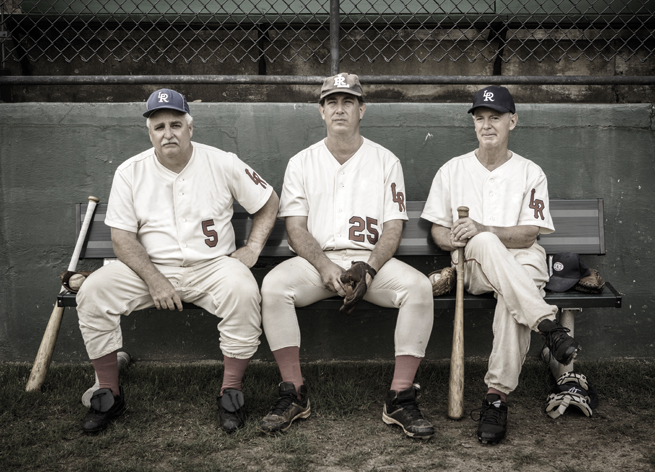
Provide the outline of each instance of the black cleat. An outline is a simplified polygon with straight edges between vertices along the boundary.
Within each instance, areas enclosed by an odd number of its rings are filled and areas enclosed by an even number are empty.
[[[569,365],[577,355],[581,348],[578,342],[567,333],[571,330],[560,325],[557,321],[545,319],[540,322],[537,328],[544,339],[546,345],[549,349],[551,354],[561,365]]]
[[[235,389],[229,388],[224,390],[222,395],[217,398],[219,406],[219,415],[221,426],[226,432],[231,433],[244,426],[247,416],[244,407],[245,400],[242,391]]]
[[[420,387],[416,384],[408,388],[399,392],[395,391],[388,391],[383,410],[382,418],[385,424],[395,424],[401,427],[407,436],[414,438],[424,439],[428,439],[434,435],[434,428],[430,422],[425,418],[420,410],[416,399],[417,391]]]
[[[305,385],[299,386],[300,400],[293,383],[289,382],[281,382],[279,385],[279,397],[275,404],[261,422],[260,427],[265,433],[283,432],[289,429],[294,420],[299,419],[304,419],[310,416],[311,412],[310,403],[307,397],[307,389]]]
[[[83,431],[87,433],[92,433],[101,431],[107,428],[110,422],[124,413],[126,409],[124,398],[123,390],[120,386],[120,396],[114,396],[111,389],[105,388],[95,391],[90,401],[90,408],[83,420],[82,425]]]
[[[506,436],[508,409],[506,403],[502,401],[500,395],[494,394],[488,394],[483,402],[483,407],[472,411],[471,418],[479,423],[477,431],[478,440],[484,444],[496,444]],[[478,419],[474,418],[475,411],[479,413]]]

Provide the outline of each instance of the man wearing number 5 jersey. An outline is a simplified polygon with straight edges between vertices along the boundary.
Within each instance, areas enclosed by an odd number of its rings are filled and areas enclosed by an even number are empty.
[[[164,89],[152,93],[147,102],[147,127],[153,147],[129,159],[118,167],[112,185],[105,222],[111,229],[112,242],[118,261],[104,266],[88,277],[77,295],[79,323],[88,354],[94,366],[100,386],[91,399],[91,407],[83,421],[84,432],[100,431],[126,409],[123,391],[118,384],[117,351],[123,346],[120,325],[121,316],[149,307],[181,311],[183,301],[192,303],[219,317],[220,346],[224,356],[224,377],[218,400],[221,426],[230,433],[244,424],[244,413],[241,380],[249,360],[257,349],[261,332],[260,292],[251,271],[274,225],[279,199],[271,186],[234,154],[191,141],[193,122],[186,99],[176,91]],[[253,225],[246,246],[236,249],[231,219],[235,200],[254,216]]]
[[[404,220],[408,220],[405,203],[405,187],[400,160],[387,149],[361,136],[360,123],[366,108],[357,75],[342,73],[325,80],[321,89],[319,110],[326,125],[327,137],[291,158],[287,167],[281,196],[279,217],[284,218],[290,247],[299,255],[278,265],[266,276],[262,285],[262,314],[264,331],[281,373],[282,381],[279,385],[279,398],[262,421],[261,427],[264,432],[286,431],[293,421],[310,416],[310,404],[299,361],[300,332],[295,309],[335,295],[346,296],[341,276],[356,261],[366,262],[368,286],[364,299],[381,306],[399,308],[395,335],[395,372],[383,409],[383,420],[388,424],[398,424],[410,437],[429,438],[434,432],[432,425],[424,418],[417,405],[414,377],[425,352],[433,324],[433,301],[431,284],[425,275],[392,257],[400,243]]]

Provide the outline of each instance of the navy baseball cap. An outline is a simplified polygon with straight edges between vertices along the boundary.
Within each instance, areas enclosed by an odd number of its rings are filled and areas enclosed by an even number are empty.
[[[552,263],[552,274],[549,281],[545,287],[547,290],[557,292],[565,292],[571,288],[582,278],[590,275],[590,270],[581,260],[579,254],[569,253],[561,253],[553,256]]]
[[[472,113],[476,108],[485,107],[504,113],[510,112],[515,114],[515,106],[514,101],[508,89],[501,86],[490,86],[478,91],[474,96],[472,106],[468,111],[468,113]]]
[[[183,95],[171,89],[160,89],[151,94],[147,101],[147,111],[142,115],[147,118],[155,112],[162,109],[169,109],[190,114],[188,103]]]

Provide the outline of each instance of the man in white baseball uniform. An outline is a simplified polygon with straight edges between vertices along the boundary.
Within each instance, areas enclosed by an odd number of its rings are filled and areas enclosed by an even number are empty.
[[[404,180],[400,161],[393,153],[360,135],[360,122],[366,110],[360,82],[357,75],[342,73],[325,80],[321,88],[319,110],[327,128],[327,137],[291,158],[287,167],[281,197],[279,217],[284,218],[290,247],[299,255],[278,265],[266,276],[262,285],[262,314],[264,331],[281,373],[282,381],[279,385],[279,398],[260,424],[264,432],[286,431],[296,419],[310,416],[310,404],[299,364],[300,331],[295,309],[335,295],[346,296],[344,286],[351,269],[357,266],[365,276],[367,288],[364,299],[381,306],[399,308],[395,336],[395,373],[383,410],[384,423],[400,425],[408,436],[428,439],[435,431],[418,408],[414,378],[420,362],[424,355],[433,324],[433,300],[430,282],[424,274],[392,257],[400,243],[403,223],[407,218]]]
[[[433,223],[431,233],[438,246],[451,252],[453,265],[457,264],[457,248],[465,247],[465,289],[472,294],[494,292],[497,300],[493,324],[494,339],[485,381],[489,388],[479,414],[478,439],[484,443],[497,443],[505,436],[507,419],[506,396],[517,387],[520,372],[529,347],[531,329],[541,333],[552,353],[561,364],[569,364],[580,348],[577,342],[555,321],[557,309],[543,300],[545,286],[549,279],[545,251],[536,241],[538,235],[554,232],[554,228],[549,209],[549,200],[546,176],[538,165],[508,149],[509,135],[516,125],[518,120],[513,99],[507,88],[491,86],[476,92],[470,109],[479,143],[478,149],[450,160],[437,172],[421,217]],[[459,219],[457,211],[458,206],[469,207],[469,217]]]
[[[117,351],[122,347],[121,316],[149,307],[182,311],[182,301],[192,303],[219,317],[220,346],[224,356],[224,377],[218,401],[221,426],[230,433],[244,424],[244,402],[241,386],[242,376],[259,343],[261,319],[259,287],[249,268],[254,265],[274,225],[279,199],[271,186],[234,154],[192,141],[193,123],[185,97],[173,90],[162,89],[153,93],[147,101],[146,124],[153,147],[129,159],[119,166],[113,180],[105,223],[110,226],[113,245],[118,261],[104,266],[88,277],[77,295],[79,323],[88,354],[95,368],[100,387],[92,396],[90,409],[83,421],[83,431],[90,432],[102,430],[126,409],[123,391],[118,382]],[[236,249],[231,219],[235,199],[250,213],[254,215],[253,224],[246,246]]]

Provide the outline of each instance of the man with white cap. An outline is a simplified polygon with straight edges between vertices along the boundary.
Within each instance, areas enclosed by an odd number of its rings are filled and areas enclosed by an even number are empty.
[[[488,388],[479,417],[478,438],[481,443],[497,443],[505,436],[507,421],[506,396],[517,387],[520,372],[529,347],[531,330],[543,335],[552,354],[562,364],[569,364],[581,347],[555,320],[557,308],[543,301],[544,287],[549,279],[544,249],[536,242],[538,234],[553,233],[554,228],[549,209],[549,200],[546,176],[538,165],[508,149],[509,135],[518,122],[514,101],[508,89],[504,87],[490,86],[476,92],[470,109],[479,145],[478,149],[450,160],[440,168],[435,177],[421,217],[433,223],[431,233],[438,246],[451,252],[453,265],[457,265],[457,249],[464,246],[465,266],[464,283],[467,291],[473,294],[494,292],[497,300],[493,324],[494,341],[485,382]],[[469,217],[459,219],[457,209],[461,205],[469,208]]]
[[[327,130],[327,137],[292,157],[287,165],[281,197],[279,217],[284,218],[290,247],[299,255],[280,264],[267,274],[262,285],[262,314],[264,331],[280,371],[279,398],[262,421],[261,428],[266,432],[286,431],[293,421],[310,416],[310,404],[299,361],[300,331],[295,309],[335,295],[345,296],[351,280],[360,280],[359,296],[377,305],[398,308],[395,336],[395,372],[383,409],[382,418],[385,423],[400,426],[408,436],[425,439],[434,435],[434,429],[418,408],[415,374],[426,349],[433,323],[433,300],[430,282],[424,274],[393,257],[401,239],[403,223],[407,218],[404,180],[400,160],[386,149],[360,135],[360,122],[366,110],[358,75],[342,73],[325,79],[321,90],[318,108]],[[341,312],[350,315],[359,298],[347,296]]]
[[[134,311],[154,306],[158,309],[183,310],[182,301],[192,303],[219,317],[220,346],[224,356],[223,382],[218,399],[221,427],[230,433],[243,425],[245,416],[241,380],[247,365],[257,348],[261,332],[260,291],[250,269],[255,263],[274,225],[279,199],[271,186],[234,154],[191,141],[193,133],[193,120],[185,97],[174,90],[162,89],[150,94],[144,115],[153,147],[121,163],[115,174],[110,195],[105,223],[110,226],[113,245],[118,261],[104,266],[89,276],[77,295],[79,323],[88,354],[94,366],[100,386],[91,399],[91,406],[83,422],[84,432],[98,432],[126,410],[123,390],[118,383],[117,351],[122,347],[120,318]],[[235,200],[254,216],[252,229],[246,245],[237,250],[231,220]]]

